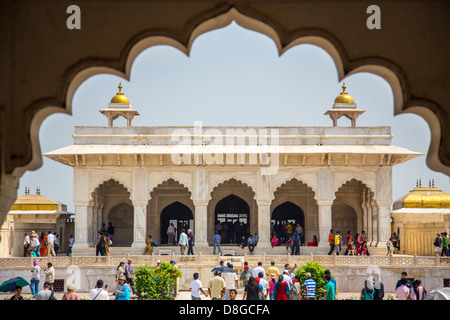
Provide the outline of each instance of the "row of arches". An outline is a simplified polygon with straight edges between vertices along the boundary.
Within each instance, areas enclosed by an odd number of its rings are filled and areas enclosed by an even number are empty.
[[[258,207],[255,197],[255,192],[246,184],[233,178],[216,186],[211,192],[211,197],[207,207],[207,241],[211,246],[216,229],[221,235],[223,244],[236,244],[244,237],[258,233]],[[172,224],[177,230],[176,239],[183,228],[195,231],[195,206],[188,188],[172,178],[161,183],[151,191],[147,207],[147,219],[146,232],[161,244],[168,244],[167,228]],[[314,192],[308,185],[297,179],[293,178],[280,186],[276,191],[270,207],[271,238],[274,234],[283,241],[287,240],[283,228],[289,222],[294,226],[300,225],[304,230],[302,243],[311,241],[313,236],[320,237],[318,207]],[[111,179],[98,186],[92,194],[92,233],[94,237],[101,225],[110,223],[115,227],[114,246],[127,247],[133,243],[134,221],[134,210],[129,191],[117,181]],[[340,187],[335,194],[335,199],[332,205],[332,228],[341,231],[341,235],[349,231],[354,234],[363,230],[370,230],[370,214],[367,209],[368,205],[376,207],[371,190],[361,181],[352,179]]]

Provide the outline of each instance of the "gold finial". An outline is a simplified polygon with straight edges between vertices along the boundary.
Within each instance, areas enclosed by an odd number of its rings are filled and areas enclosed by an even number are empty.
[[[129,104],[130,103],[128,99],[121,90],[122,88],[121,82],[119,82],[119,87],[118,85],[119,92],[117,92],[115,96],[111,99],[111,103]]]
[[[342,87],[343,91],[342,90],[341,94],[346,94],[348,93],[344,90],[348,87],[344,84],[346,83],[344,82]]]
[[[117,94],[119,94],[123,95],[123,92],[120,90],[122,89],[121,82],[119,82],[119,87],[118,85],[119,91]]]

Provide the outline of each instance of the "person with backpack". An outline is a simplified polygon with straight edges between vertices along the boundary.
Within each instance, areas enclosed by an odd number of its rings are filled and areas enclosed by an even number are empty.
[[[292,236],[292,240],[291,255],[300,255],[300,243],[301,239],[299,233],[298,235],[297,231],[294,231],[294,233]]]
[[[421,280],[415,280],[412,284],[411,296],[411,300],[424,300],[427,294],[427,292],[423,286]]]
[[[328,255],[331,255],[334,251],[335,244],[334,242],[333,229],[331,229],[328,237],[330,248],[330,252],[329,250]]]
[[[442,241],[441,234],[439,233],[437,233],[437,235],[435,239],[433,244],[435,248],[435,255],[438,256],[441,254],[442,248]]]
[[[364,288],[361,290],[361,294],[360,299],[363,300],[374,300],[374,297],[375,291],[373,287],[373,284],[371,280],[365,280],[364,284]]]
[[[448,247],[448,241],[447,234],[448,233],[445,232],[441,233],[442,239],[442,249],[441,256],[449,256]]]

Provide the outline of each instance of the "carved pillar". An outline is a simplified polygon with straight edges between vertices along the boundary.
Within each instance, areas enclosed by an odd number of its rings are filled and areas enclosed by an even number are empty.
[[[329,246],[328,239],[329,232],[332,227],[332,205],[335,198],[334,181],[333,172],[328,168],[321,168],[318,173],[318,196],[317,194],[318,201],[319,227],[320,236],[319,241],[319,246]]]
[[[195,221],[194,226],[194,232],[195,246],[202,247],[208,247],[207,236],[207,215],[208,201],[194,201],[195,210],[194,217]]]
[[[74,252],[78,249],[88,248],[90,246],[89,241],[89,234],[92,227],[89,224],[92,212],[89,208],[89,172],[84,168],[78,167],[74,167],[74,195],[75,217],[75,230],[74,235],[75,239],[75,243],[73,248]]]
[[[131,246],[135,248],[145,248],[145,244],[147,231],[147,210],[149,190],[148,189],[148,171],[141,167],[133,169],[132,176],[132,185],[131,198],[133,203],[134,209],[133,236],[133,242]]]
[[[391,234],[390,225],[390,207],[392,203],[392,166],[384,166],[379,168],[377,174],[375,199],[377,204],[378,209],[377,224],[378,242],[378,246],[383,246],[388,240]]]
[[[75,203],[75,232],[74,236],[75,238],[75,243],[72,250],[87,248],[89,247],[88,238],[89,231],[88,226],[88,203]]]
[[[131,246],[135,248],[145,248],[146,233],[147,225],[147,201],[141,202],[133,202],[134,210],[134,214],[133,237],[133,242]]]
[[[258,243],[258,247],[266,248],[271,247],[270,240],[270,228],[271,220],[270,201],[257,201],[258,209],[258,234],[259,238]]]
[[[322,247],[327,247],[329,246],[328,237],[329,233],[332,228],[332,211],[331,207],[333,202],[331,201],[318,201],[317,204],[318,204],[319,218],[319,228],[320,232],[319,239],[319,246]]]

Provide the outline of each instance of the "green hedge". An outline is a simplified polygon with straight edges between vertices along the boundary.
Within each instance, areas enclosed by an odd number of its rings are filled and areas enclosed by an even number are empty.
[[[176,278],[182,277],[182,272],[174,266],[163,261],[158,269],[156,266],[151,269],[147,263],[145,266],[139,266],[133,275],[134,279],[136,294],[139,300],[173,300],[173,288],[175,288]]]

